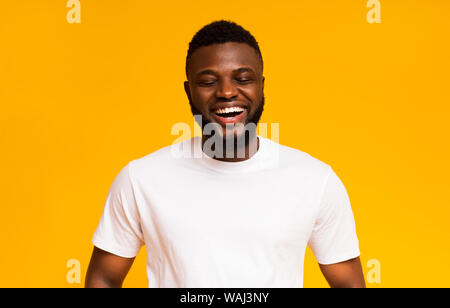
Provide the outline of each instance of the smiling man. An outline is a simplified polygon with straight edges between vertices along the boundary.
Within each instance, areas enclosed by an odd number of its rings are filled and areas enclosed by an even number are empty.
[[[331,167],[306,153],[280,144],[256,134],[256,126],[264,108],[264,94],[263,59],[257,42],[249,32],[233,22],[218,21],[201,28],[190,42],[186,62],[186,80],[184,87],[192,112],[202,129],[202,136],[172,145],[130,162],[118,174],[109,191],[102,216],[93,238],[94,249],[86,278],[86,287],[120,287],[141,247],[145,245],[147,253],[147,271],[150,287],[229,287],[233,288],[302,287],[304,255],[307,245],[311,248],[330,287],[365,287],[359,256],[359,245],[350,203],[345,187]],[[202,156],[186,155],[174,158],[173,149],[187,149],[189,153],[200,152]]]
[[[202,139],[203,151],[211,157],[219,160],[234,161],[246,160],[254,154],[258,147],[259,140],[256,136],[256,125],[261,117],[264,105],[264,97],[263,90],[264,84],[262,56],[256,41],[248,32],[244,32],[239,35],[234,34],[234,41],[230,41],[230,37],[227,33],[232,34],[234,24],[222,23],[214,23],[199,32],[198,37],[191,41],[186,63],[186,73],[188,81],[184,84],[192,112],[196,118],[201,120],[203,135]],[[212,135],[223,139],[223,149],[212,149],[204,145]],[[215,31],[214,34],[200,36],[208,31]],[[208,124],[213,127],[207,129]],[[228,26],[230,32],[226,32]]]

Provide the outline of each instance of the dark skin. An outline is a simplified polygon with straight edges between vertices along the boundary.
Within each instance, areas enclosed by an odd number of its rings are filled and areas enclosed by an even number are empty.
[[[262,101],[264,85],[264,78],[262,74],[262,64],[255,50],[247,44],[230,42],[223,44],[216,44],[199,48],[192,54],[188,72],[188,81],[183,82],[187,96],[191,103],[201,114],[207,122],[217,122],[214,118],[212,109],[215,104],[222,103],[238,103],[246,107],[247,113],[241,122],[245,125],[257,111]],[[125,278],[134,262],[134,258],[123,258],[94,247],[90,263],[87,271],[85,285],[87,287],[121,287]],[[359,257],[339,263],[325,265],[319,264],[321,271],[331,288],[364,288],[365,284],[360,258]],[[250,149],[258,149],[259,141],[256,136],[250,136],[249,142],[246,146],[245,158],[223,158],[219,160],[234,161],[243,161],[255,154]],[[224,137],[232,135],[241,136],[239,129],[228,131],[224,129]],[[210,136],[202,136],[203,143]]]
[[[86,275],[85,284],[85,288],[121,288],[124,280],[130,269],[135,259],[136,258],[126,258],[115,255],[100,249],[94,246],[94,248]]]
[[[264,84],[264,78],[262,74],[262,63],[254,49],[246,44],[229,42],[224,44],[215,44],[199,48],[192,55],[187,76],[189,80],[184,82],[185,91],[190,102],[202,115],[203,121],[217,123],[222,126],[224,138],[232,134],[238,138],[243,138],[242,132],[237,128],[231,131],[227,130],[225,125],[218,122],[214,117],[214,107],[224,103],[237,104],[246,107],[245,117],[239,123],[246,125],[253,117],[262,103]],[[245,148],[246,157],[238,157],[236,150],[233,158],[222,157],[218,160],[234,162],[246,160],[252,156],[258,148],[259,141],[254,133],[250,135],[248,144]],[[209,135],[203,134],[202,139],[203,144],[208,139]]]

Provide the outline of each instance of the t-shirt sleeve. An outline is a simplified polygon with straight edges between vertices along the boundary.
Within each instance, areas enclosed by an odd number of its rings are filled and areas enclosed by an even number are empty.
[[[130,175],[131,161],[121,170],[114,180],[109,190],[100,221],[95,231],[92,242],[96,247],[116,255],[127,258],[132,258],[137,255],[144,242],[140,222],[140,218],[131,180]]]
[[[319,206],[318,213],[308,244],[315,256],[319,264],[331,264],[345,261],[360,256],[359,246],[359,242],[357,237],[354,218],[349,198],[346,189],[341,181],[334,171],[330,167],[330,172],[326,181]]]

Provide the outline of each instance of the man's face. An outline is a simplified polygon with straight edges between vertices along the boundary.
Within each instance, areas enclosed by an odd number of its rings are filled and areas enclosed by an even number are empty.
[[[203,127],[209,123],[217,123],[222,127],[224,138],[230,134],[236,138],[242,134],[242,127],[236,126],[230,132],[225,126],[240,123],[244,126],[249,123],[257,124],[262,113],[264,102],[264,78],[262,74],[262,63],[255,50],[250,46],[244,43],[229,42],[222,44],[215,44],[199,48],[192,54],[188,74],[188,79],[185,83],[185,89],[194,115],[201,114]]]

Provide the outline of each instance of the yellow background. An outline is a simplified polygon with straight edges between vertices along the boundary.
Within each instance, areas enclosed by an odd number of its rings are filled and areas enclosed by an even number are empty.
[[[381,0],[381,24],[368,24],[366,0],[340,1],[295,0],[291,1],[117,1],[81,0],[81,24],[68,24],[66,0],[15,1],[9,0],[0,4],[0,105],[1,219],[0,287],[82,287],[92,248],[91,239],[100,217],[108,190],[114,178],[126,163],[172,143],[177,137],[170,134],[171,126],[178,122],[194,124],[183,88],[185,58],[189,41],[202,26],[216,19],[231,19],[249,30],[258,40],[264,57],[266,107],[260,122],[280,123],[279,143],[302,150],[331,165],[345,184],[351,200],[357,226],[364,272],[368,273],[367,260],[378,259],[381,265],[381,283],[367,283],[368,287],[449,287],[450,265],[449,131],[450,101],[450,0]],[[145,252],[142,248],[125,282],[124,287],[146,287]],[[327,287],[326,283],[309,249],[305,263],[305,287]],[[77,258],[81,263],[82,284],[68,284],[66,261]]]

